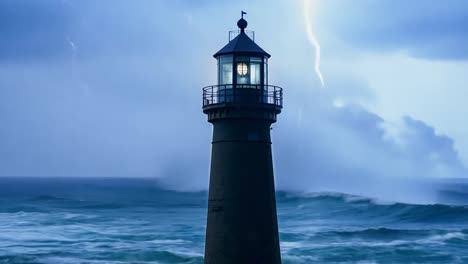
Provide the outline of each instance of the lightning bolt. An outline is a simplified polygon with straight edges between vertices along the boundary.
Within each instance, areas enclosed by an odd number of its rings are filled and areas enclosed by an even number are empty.
[[[304,15],[306,27],[307,36],[310,43],[314,48],[315,49],[315,53],[314,68],[316,74],[319,79],[322,86],[324,88],[325,84],[323,76],[320,69],[321,53],[321,49],[320,44],[317,39],[314,33],[312,28],[311,11],[311,6],[313,1],[316,1],[314,0],[304,0]]]

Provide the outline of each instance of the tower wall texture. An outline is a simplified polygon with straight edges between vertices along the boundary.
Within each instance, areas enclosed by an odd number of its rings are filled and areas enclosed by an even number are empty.
[[[205,252],[205,264],[247,264],[252,263],[281,264],[277,219],[270,130],[273,119],[222,118],[210,121],[213,123],[213,135],[211,165],[209,197]]]

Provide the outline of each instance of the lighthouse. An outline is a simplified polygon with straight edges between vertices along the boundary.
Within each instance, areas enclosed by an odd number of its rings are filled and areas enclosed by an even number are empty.
[[[254,42],[254,33],[246,30],[248,23],[243,17],[246,13],[242,12],[242,17],[237,24],[239,29],[233,39],[230,31],[230,42],[213,56],[218,61],[218,84],[203,88],[203,111],[208,117],[208,122],[212,123],[213,129],[209,193],[205,247],[205,264],[281,264],[277,217],[270,129],[283,108],[282,88],[268,84],[268,62],[270,55]]]

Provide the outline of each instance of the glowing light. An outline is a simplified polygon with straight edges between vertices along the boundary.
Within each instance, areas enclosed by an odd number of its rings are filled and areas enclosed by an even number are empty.
[[[312,27],[311,12],[312,6],[312,2],[316,0],[304,0],[304,15],[305,21],[308,40],[315,49],[314,69],[321,83],[322,87],[326,86],[325,85],[324,79],[320,69],[321,52],[321,48],[319,43],[313,31]]]
[[[240,63],[239,65],[238,63],[237,70],[239,75],[241,76],[245,76],[248,72],[248,67],[246,63]]]

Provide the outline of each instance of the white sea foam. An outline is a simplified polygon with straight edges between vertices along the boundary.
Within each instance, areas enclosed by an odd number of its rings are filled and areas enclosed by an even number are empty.
[[[280,243],[281,247],[281,249],[287,250],[294,249],[303,248],[304,246],[303,242],[295,241],[285,241]]]
[[[444,244],[447,240],[454,239],[461,239],[466,240],[467,237],[468,236],[460,232],[452,232],[450,233],[430,236],[426,238],[422,239],[412,240],[402,240],[380,241],[376,241],[354,240],[335,242],[314,243],[302,242],[282,242],[281,246],[286,248],[284,249],[299,248],[319,248],[342,247],[355,247],[359,246],[368,247],[391,247],[407,245],[414,244]]]
[[[366,202],[370,201],[370,199],[366,197],[359,196],[345,195],[343,197],[345,202],[351,203],[360,202]]]
[[[443,234],[441,235],[437,235],[431,236],[426,239],[421,240],[422,243],[433,242],[444,242],[451,239],[462,239],[466,240],[466,235],[460,232],[452,232],[450,233]]]
[[[388,206],[397,204],[397,202],[388,200],[381,199],[377,198],[373,198],[372,200],[371,198],[371,202],[376,205],[383,205]]]
[[[315,256],[301,255],[283,254],[282,255],[282,260],[289,263],[300,264],[305,263],[303,264],[308,264],[313,262],[317,262],[321,259],[319,257]]]
[[[194,257],[202,257],[205,255],[201,252],[196,251],[189,249],[179,248],[176,250],[172,249],[168,250],[167,251],[171,253],[179,256]]]
[[[159,240],[158,239],[149,241],[148,242],[156,244],[180,244],[191,243],[193,242],[185,240],[179,239],[163,239]]]

